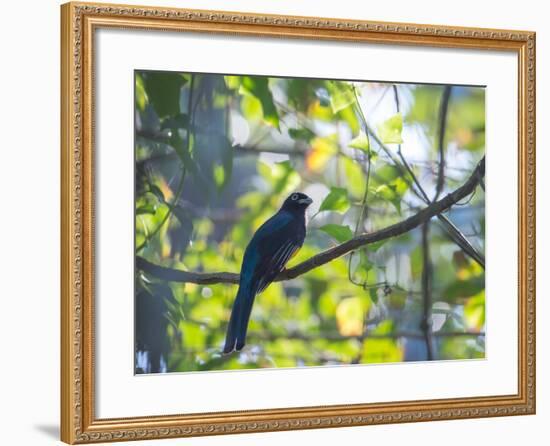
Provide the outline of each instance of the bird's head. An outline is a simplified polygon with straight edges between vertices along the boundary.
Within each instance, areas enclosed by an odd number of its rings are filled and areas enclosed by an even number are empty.
[[[304,212],[305,210],[313,201],[310,197],[303,193],[299,192],[293,192],[284,202],[282,208],[286,210],[293,211],[300,211]]]

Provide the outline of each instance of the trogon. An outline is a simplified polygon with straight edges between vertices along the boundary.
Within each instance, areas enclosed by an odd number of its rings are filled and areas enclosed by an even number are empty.
[[[305,212],[308,206],[312,203],[312,199],[303,193],[296,192],[291,194],[284,202],[280,210],[260,226],[253,236],[245,250],[242,263],[240,275],[239,288],[234,302],[226,335],[225,345],[223,350],[225,354],[241,350],[244,346],[250,315],[255,297],[265,289],[285,267],[290,258],[296,253],[303,244],[306,235]]]

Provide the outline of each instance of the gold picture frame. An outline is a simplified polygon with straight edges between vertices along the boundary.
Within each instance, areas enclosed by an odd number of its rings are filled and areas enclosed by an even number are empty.
[[[84,443],[320,428],[328,427],[535,414],[535,32],[518,31],[302,17],[82,3],[62,4],[61,16],[61,251],[61,439],[68,443]],[[113,419],[97,419],[94,415],[94,168],[94,100],[93,81],[94,31],[101,27],[247,35],[256,37],[281,36],[288,38],[337,40],[374,43],[507,51],[517,54],[519,68],[518,79],[519,240],[518,315],[518,394],[510,395],[370,404],[344,405],[194,414]]]

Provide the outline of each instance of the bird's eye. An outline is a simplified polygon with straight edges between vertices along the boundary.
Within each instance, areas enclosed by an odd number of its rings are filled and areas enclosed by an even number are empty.
[[[295,200],[294,201],[298,199],[298,194],[292,194],[291,196],[291,200]]]

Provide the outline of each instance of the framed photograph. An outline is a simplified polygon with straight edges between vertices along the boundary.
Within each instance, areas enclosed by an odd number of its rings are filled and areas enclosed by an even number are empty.
[[[62,191],[62,440],[70,444],[530,414],[535,413],[535,33],[528,32],[83,3],[62,5]]]

